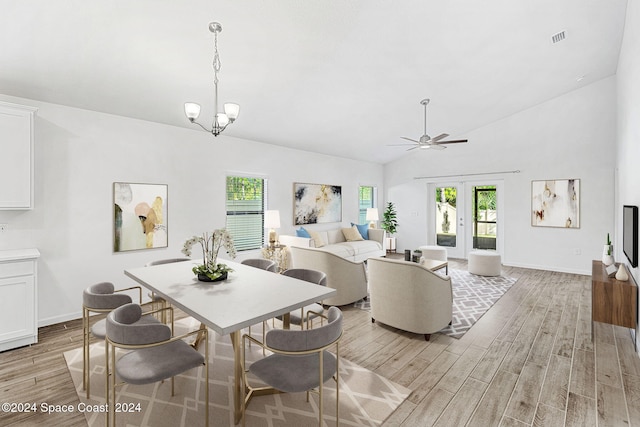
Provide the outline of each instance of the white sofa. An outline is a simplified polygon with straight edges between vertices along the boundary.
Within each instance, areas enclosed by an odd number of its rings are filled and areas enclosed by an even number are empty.
[[[426,340],[430,340],[430,335],[446,327],[452,320],[452,308],[453,300],[451,280],[448,276],[443,277],[436,274],[417,263],[383,258],[373,258],[368,261],[369,291],[372,321],[378,321],[389,326],[418,334],[424,334]]]
[[[341,257],[329,252],[314,248],[305,248],[292,246],[290,249],[291,255],[291,264],[292,268],[301,268],[321,271],[326,274],[326,286],[337,290],[337,295],[333,297],[323,300],[323,304],[338,306],[349,304],[357,301],[367,296],[367,276],[364,261],[356,262]]]
[[[347,241],[342,231],[342,228],[316,232],[322,241],[319,245],[314,239],[287,235],[282,235],[278,238],[280,243],[289,247],[316,248],[336,255],[351,261],[357,262],[364,261],[372,257],[377,257],[384,256],[386,253],[384,246],[385,231],[381,229],[368,229],[369,240]]]

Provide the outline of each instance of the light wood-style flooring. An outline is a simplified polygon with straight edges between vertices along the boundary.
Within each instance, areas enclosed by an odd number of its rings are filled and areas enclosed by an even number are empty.
[[[640,425],[640,360],[635,352],[628,329],[596,323],[595,340],[591,341],[591,282],[588,276],[504,267],[503,275],[518,278],[518,282],[459,340],[435,333],[427,343],[422,336],[400,331],[371,321],[368,312],[351,307],[342,307],[345,317],[345,330],[341,347],[342,356],[413,390],[412,395],[385,421],[385,426],[605,426]],[[0,353],[0,402],[40,402],[62,405],[79,403],[62,354],[66,350],[80,347],[82,343],[81,322],[77,320],[40,329],[39,344]],[[83,414],[8,414],[0,412],[0,426],[47,425],[85,426]],[[466,268],[466,262],[451,260],[449,268]]]

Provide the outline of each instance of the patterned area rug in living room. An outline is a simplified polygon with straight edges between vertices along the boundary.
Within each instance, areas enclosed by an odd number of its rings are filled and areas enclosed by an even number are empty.
[[[118,388],[118,399],[121,404],[132,405],[133,411],[117,414],[117,426],[185,427],[204,425],[204,368],[198,368],[175,377],[175,395],[171,397],[171,381],[146,385],[124,385]],[[340,426],[379,426],[404,400],[412,391],[341,357],[340,364]],[[313,393],[308,403],[304,392],[267,395],[253,398],[247,408],[246,426],[318,426],[318,397]],[[234,426],[233,411],[233,350],[229,337],[210,332],[210,426]],[[104,367],[105,363],[104,342],[97,342],[91,346],[91,399],[87,399],[82,389],[82,347],[63,353],[81,403],[97,408],[105,402]],[[325,385],[324,417],[326,425],[335,425],[335,381],[327,381]],[[176,322],[176,334],[199,328],[199,322],[189,317]],[[85,411],[89,427],[105,425],[105,413]],[[247,361],[263,357],[260,347],[254,345],[247,348]],[[253,331],[256,338],[261,339],[262,331],[258,325]]]
[[[452,281],[453,293],[453,315],[452,324],[439,332],[455,338],[460,338],[488,311],[491,306],[497,302],[511,286],[516,283],[517,279],[500,276],[494,277],[488,277],[475,275],[463,270],[449,269],[449,275]],[[362,300],[355,303],[356,307],[366,310],[370,309],[369,301]],[[436,273],[444,272],[441,270]]]

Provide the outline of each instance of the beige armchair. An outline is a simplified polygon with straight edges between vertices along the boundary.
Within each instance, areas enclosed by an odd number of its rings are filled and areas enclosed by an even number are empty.
[[[425,268],[419,264],[405,261],[380,258],[372,258],[368,260],[369,274],[369,285],[371,312],[373,322],[377,321],[393,327],[414,333],[425,335],[425,340],[429,340],[430,334],[438,331],[447,326],[452,320],[452,305],[453,301],[451,281],[449,277],[442,277]]]
[[[349,304],[359,300],[367,296],[367,278],[364,262],[356,262],[348,260],[332,253],[326,252],[319,249],[311,248],[292,247],[290,248],[293,267],[320,271],[325,273],[327,277],[326,286],[337,290],[337,295],[323,300],[323,304],[327,305],[338,306]]]

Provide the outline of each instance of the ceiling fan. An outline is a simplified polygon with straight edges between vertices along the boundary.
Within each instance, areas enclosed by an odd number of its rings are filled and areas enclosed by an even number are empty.
[[[426,131],[426,108],[430,101],[430,99],[424,99],[419,103],[424,106],[424,112],[425,116],[424,123],[424,134],[417,140],[406,137],[400,137],[413,143],[411,144],[406,143],[402,144],[389,144],[392,146],[412,146],[406,151],[409,151],[417,148],[426,149],[433,149],[442,150],[448,147],[443,144],[464,143],[468,142],[468,140],[454,140],[442,141],[450,135],[448,133],[443,133],[434,137],[429,136]]]

